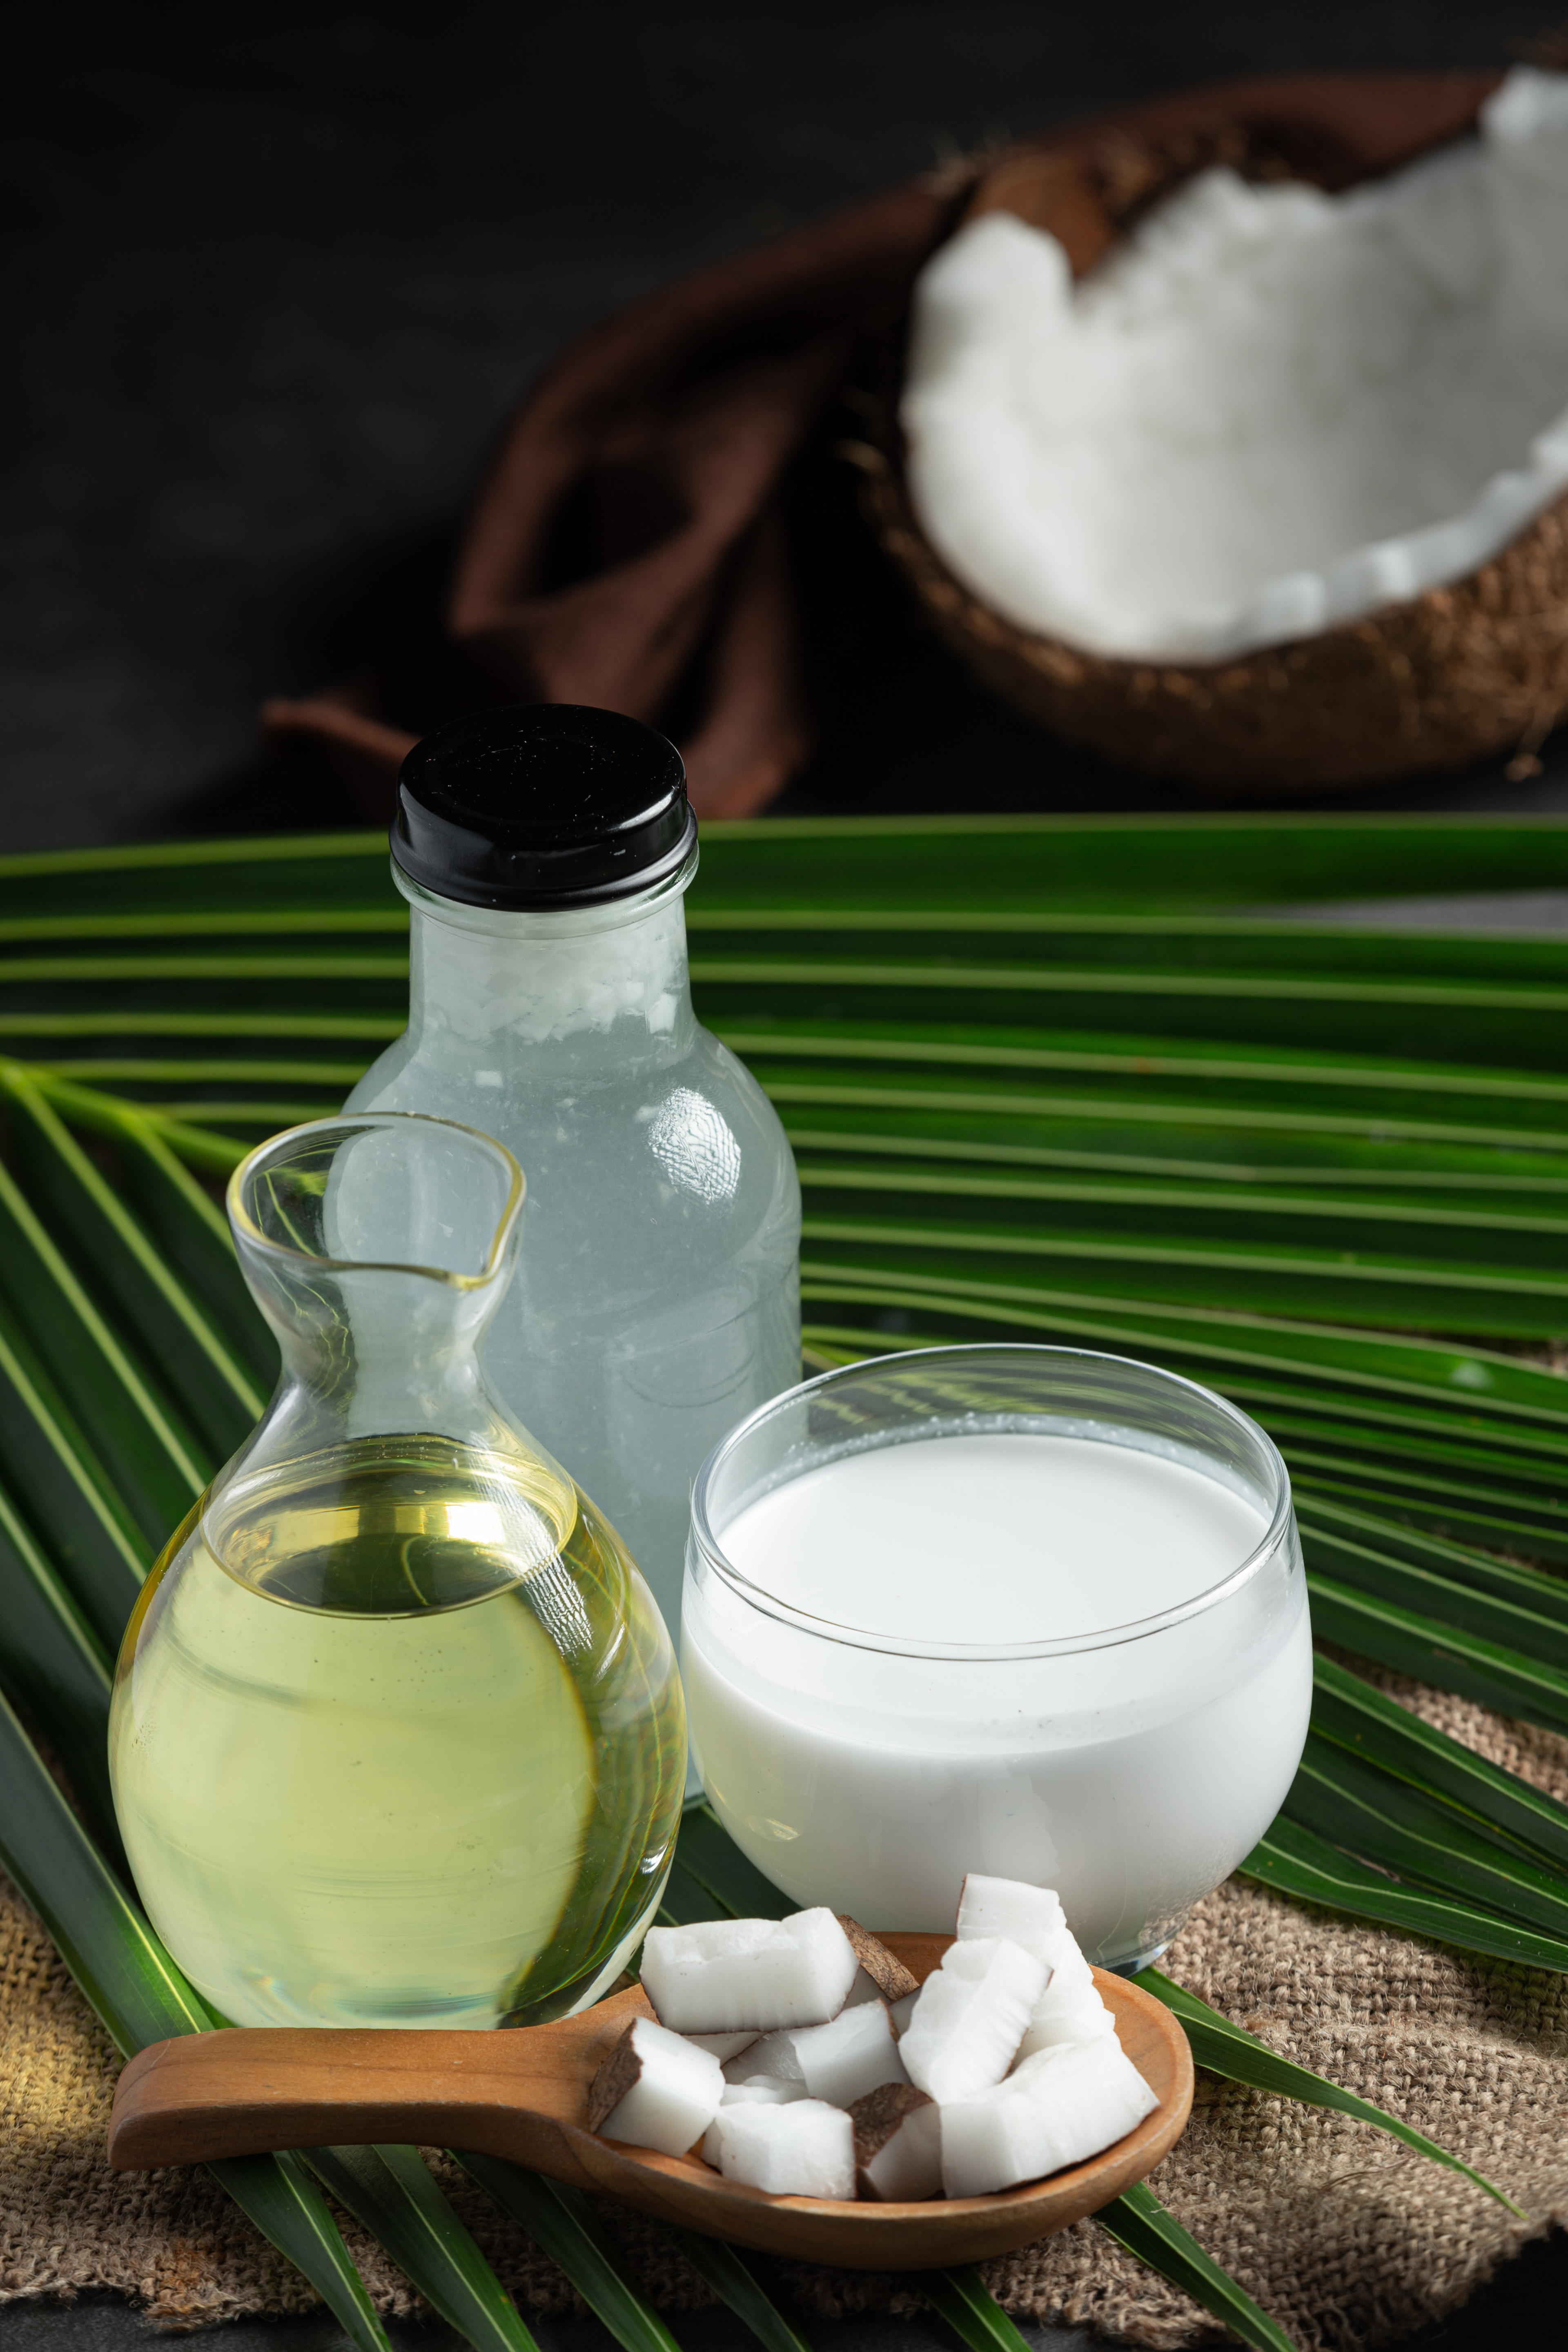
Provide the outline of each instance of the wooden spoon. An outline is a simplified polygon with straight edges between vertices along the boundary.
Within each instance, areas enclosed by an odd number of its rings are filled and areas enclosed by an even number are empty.
[[[773,2195],[727,2180],[691,2153],[679,2158],[604,2138],[585,2128],[589,2086],[601,2061],[634,2018],[653,2013],[639,1986],[558,2022],[504,2032],[232,2028],[152,2043],[127,2064],[117,2086],[108,2143],[110,2166],[127,2170],[293,2147],[364,2143],[436,2145],[494,2155],[697,2231],[764,2251],[847,2267],[889,2270],[936,2268],[1010,2251],[1091,2212],[1153,2169],[1179,2135],[1191,2109],[1194,2076],[1189,2046],[1181,2024],[1162,2003],[1123,1979],[1096,1969],[1095,1985],[1113,2012],[1121,2042],[1161,2102],[1134,2131],[1096,2158],[1039,2182],[985,2197],[916,2203],[854,2203]],[[940,1935],[889,1933],[881,1938],[922,1981],[953,1939]]]

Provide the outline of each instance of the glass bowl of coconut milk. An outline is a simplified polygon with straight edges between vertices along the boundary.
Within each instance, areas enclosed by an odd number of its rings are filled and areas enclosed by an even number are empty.
[[[1304,1570],[1285,1465],[1265,1432],[1227,1401],[1181,1377],[1117,1356],[1041,1346],[981,1345],[917,1350],[846,1366],[784,1393],[739,1424],[708,1458],[695,1483],[683,1608],[682,1664],[695,1752],[710,1802],[736,1843],[795,1903],[848,1912],[871,1927],[939,1930],[951,1924],[966,1871],[1057,1888],[1080,1946],[1100,1966],[1131,1971],[1162,1950],[1192,1905],[1229,1875],[1273,1818],[1297,1769],[1307,1728],[1312,1680]]]

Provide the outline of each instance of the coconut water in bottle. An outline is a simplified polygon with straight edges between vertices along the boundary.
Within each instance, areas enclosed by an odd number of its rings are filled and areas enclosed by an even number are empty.
[[[690,1482],[707,1453],[734,1423],[799,1378],[799,1190],[791,1151],[775,1113],[743,1066],[695,1020],[689,983],[682,898],[697,869],[696,830],[676,749],[637,720],[593,709],[543,705],[483,712],[448,724],[422,740],[404,764],[392,845],[395,880],[412,908],[410,1025],[350,1095],[348,1108],[423,1112],[461,1121],[500,1139],[525,1167],[529,1196],[529,1251],[486,1340],[485,1371],[506,1406],[563,1459],[630,1548],[674,1633],[678,1625]]]

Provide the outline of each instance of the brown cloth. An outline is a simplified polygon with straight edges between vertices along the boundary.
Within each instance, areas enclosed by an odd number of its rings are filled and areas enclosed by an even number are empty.
[[[1164,1963],[1170,1974],[1284,2053],[1382,2105],[1484,2170],[1528,2210],[1522,2223],[1462,2178],[1359,2122],[1202,2076],[1191,2124],[1152,2182],[1177,2218],[1307,2351],[1372,2347],[1454,2310],[1526,2237],[1568,2219],[1568,1979],[1463,1955],[1292,1904],[1236,1879],[1199,1906]],[[117,2062],[35,1918],[0,1879],[0,2300],[110,2288],[133,2300],[164,2327],[310,2308],[310,2290],[203,2171],[112,2174],[101,2152]],[[992,2290],[1018,2318],[1089,2325],[1140,2347],[1185,2347],[1218,2334],[1210,2317],[1087,2221],[984,2267]],[[1365,1667],[1371,1677],[1442,1728],[1560,1799],[1568,1799],[1568,1740],[1507,1723],[1478,1706]],[[573,2290],[521,2231],[444,2158],[437,2168],[460,2213],[520,2303],[561,2312],[574,2307]],[[668,2312],[701,2308],[713,2299],[658,2226],[609,2205],[604,2214],[648,2297]],[[781,2265],[788,2294],[807,2314],[916,2311],[919,2293],[909,2277]],[[418,2308],[407,2284],[352,2221],[344,2231],[375,2301],[389,2315]]]
[[[895,327],[921,265],[951,226],[980,169],[980,161],[907,186],[682,281],[572,342],[514,415],[479,491],[458,552],[442,630],[393,648],[365,674],[302,700],[273,699],[261,715],[269,745],[315,761],[371,819],[388,816],[396,768],[419,735],[448,717],[504,702],[553,700],[610,707],[660,726],[681,744],[699,815],[742,816],[766,805],[811,751],[813,681],[803,674],[801,616],[836,562],[832,546],[816,545],[803,571],[790,531],[791,473],[851,379],[868,365],[868,340]],[[1239,82],[1148,101],[1048,134],[1066,164],[1059,234],[1080,267],[1092,260],[1104,236],[1079,235],[1084,210],[1119,226],[1183,173],[1219,157],[1338,188],[1389,170],[1470,128],[1494,73],[1306,75]]]

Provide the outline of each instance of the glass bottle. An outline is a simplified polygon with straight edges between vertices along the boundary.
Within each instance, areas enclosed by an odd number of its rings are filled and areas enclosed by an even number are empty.
[[[675,747],[635,719],[565,705],[477,713],[426,736],[405,762],[392,840],[395,881],[412,907],[410,1026],[351,1093],[347,1108],[425,1111],[474,1124],[506,1141],[528,1169],[530,1242],[519,1279],[486,1340],[486,1370],[506,1405],[567,1460],[639,1560],[673,1634],[678,1625],[691,1480],[710,1449],[738,1420],[799,1379],[799,1183],[782,1124],[745,1066],[697,1023],[690,1000],[682,900],[697,869],[696,832]]]
[[[486,2027],[555,2016],[587,2004],[621,1969],[658,1907],[685,1786],[685,1712],[668,1633],[632,1558],[568,1474],[499,1405],[476,1353],[516,1263],[524,1180],[512,1155],[485,1134],[436,1119],[384,1115],[311,1122],[261,1145],[230,1180],[228,1211],[244,1275],[282,1350],[282,1377],[264,1419],[171,1538],[142,1593],[121,1651],[110,1715],[110,1768],[121,1834],[146,1910],[180,1964],[220,2014],[236,2023]]]

